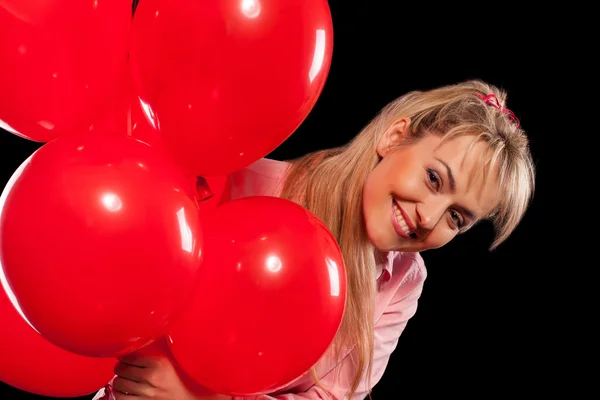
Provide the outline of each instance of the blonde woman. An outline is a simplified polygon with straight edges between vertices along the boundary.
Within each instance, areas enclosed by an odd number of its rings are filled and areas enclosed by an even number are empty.
[[[516,117],[506,106],[506,92],[477,79],[426,91],[415,91],[405,94],[389,104],[346,146],[313,153],[289,162],[263,159],[231,175],[225,200],[257,195],[279,196],[302,204],[323,220],[335,236],[343,252],[348,278],[348,298],[343,322],[334,343],[312,371],[276,393],[246,398],[288,400],[311,399],[364,399],[384,374],[389,358],[410,318],[415,314],[426,276],[426,269],[419,252],[439,248],[481,221],[492,221],[497,235],[490,248],[498,246],[512,233],[524,215],[534,192],[535,173],[527,138]],[[110,390],[115,399],[191,400],[196,399],[243,399],[219,394],[201,393],[183,383],[169,358],[148,358],[133,354],[123,358],[115,368],[117,375]]]

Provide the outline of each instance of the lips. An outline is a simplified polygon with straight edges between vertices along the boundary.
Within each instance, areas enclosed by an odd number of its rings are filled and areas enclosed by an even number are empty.
[[[411,220],[410,219],[404,210],[396,200],[394,198],[394,202],[400,211],[401,211],[403,218],[407,224],[407,225],[411,232],[412,233],[416,232],[416,226],[412,224]]]
[[[394,198],[392,201],[392,209],[391,211],[392,223],[397,234],[402,237],[407,238],[414,238],[415,227],[412,224],[406,213]]]

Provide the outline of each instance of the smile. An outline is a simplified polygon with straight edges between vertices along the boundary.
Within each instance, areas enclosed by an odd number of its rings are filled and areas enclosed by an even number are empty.
[[[398,206],[396,202],[392,198],[392,223],[397,234],[402,237],[409,239],[415,237],[414,233],[409,227],[409,225],[403,215],[402,209]]]

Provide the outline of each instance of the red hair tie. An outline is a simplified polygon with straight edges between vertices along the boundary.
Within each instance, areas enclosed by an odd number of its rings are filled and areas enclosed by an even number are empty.
[[[520,125],[519,120],[511,110],[503,107],[498,99],[495,94],[489,94],[486,96],[480,94],[476,94],[483,102],[496,108],[502,112],[508,115],[509,120],[515,124],[518,129]]]

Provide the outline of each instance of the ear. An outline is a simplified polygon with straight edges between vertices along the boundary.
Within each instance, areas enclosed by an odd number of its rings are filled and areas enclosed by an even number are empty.
[[[387,129],[380,139],[377,146],[377,152],[380,157],[385,157],[394,147],[394,145],[398,144],[401,140],[409,134],[409,128],[411,120],[410,118],[401,118],[396,121],[392,124]]]

